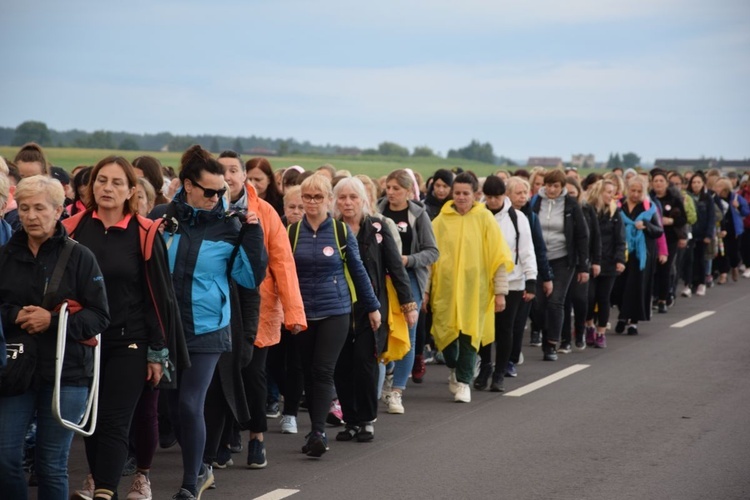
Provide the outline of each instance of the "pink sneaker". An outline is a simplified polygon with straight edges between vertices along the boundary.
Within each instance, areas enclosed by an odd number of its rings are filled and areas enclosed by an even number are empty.
[[[326,419],[327,423],[333,426],[339,426],[344,425],[343,415],[341,407],[338,399],[334,399],[331,403],[330,407],[329,412]]]
[[[606,348],[606,338],[605,334],[597,334],[595,338],[594,345],[597,348]]]

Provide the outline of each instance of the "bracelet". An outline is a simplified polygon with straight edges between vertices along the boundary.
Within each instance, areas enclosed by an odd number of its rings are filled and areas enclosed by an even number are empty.
[[[412,302],[404,304],[400,305],[402,313],[406,313],[417,310],[417,303],[415,302]]]
[[[159,350],[154,350],[149,347],[147,350],[147,363],[157,363],[161,364],[163,368],[162,372],[164,377],[169,382],[171,382],[171,373],[174,372],[174,366],[169,359],[169,351],[166,347]]]

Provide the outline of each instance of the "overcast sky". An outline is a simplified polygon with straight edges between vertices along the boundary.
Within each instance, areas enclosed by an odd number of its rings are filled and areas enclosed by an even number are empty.
[[[634,151],[648,161],[658,157],[723,156],[727,158],[750,158],[750,2],[743,0],[485,0],[416,0],[382,1],[292,0],[130,1],[126,2],[3,0],[0,57],[5,70],[0,82],[0,125],[14,127],[29,118],[46,122],[50,128],[186,134],[257,135],[366,148],[387,140],[411,147],[425,145],[443,154],[474,139],[492,143],[496,154],[522,159],[532,156],[569,156],[574,153],[593,153],[602,161],[612,152]]]

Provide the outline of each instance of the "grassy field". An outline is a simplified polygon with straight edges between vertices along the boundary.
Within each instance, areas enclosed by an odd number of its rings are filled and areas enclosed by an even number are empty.
[[[355,174],[363,173],[375,177],[385,175],[396,169],[409,167],[427,177],[440,168],[452,168],[458,166],[466,170],[472,170],[479,176],[486,176],[496,171],[499,167],[492,165],[466,160],[448,160],[440,158],[405,158],[374,156],[367,157],[341,156],[302,156],[270,157],[269,159],[274,169],[284,168],[293,165],[299,165],[308,170],[316,168],[324,163],[330,163],[338,169],[345,169]],[[93,165],[106,156],[114,154],[121,155],[131,160],[141,155],[146,154],[156,157],[166,166],[178,167],[181,152],[156,152],[69,148],[46,148],[45,151],[51,164],[70,170],[77,165]],[[12,160],[19,148],[0,146],[0,155]],[[249,159],[249,155],[242,157]]]

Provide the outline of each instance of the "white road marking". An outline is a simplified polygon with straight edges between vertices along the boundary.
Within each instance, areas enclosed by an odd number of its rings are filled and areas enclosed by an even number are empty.
[[[504,395],[504,396],[517,397],[523,396],[529,393],[553,383],[573,374],[588,368],[591,365],[576,364],[532,383],[521,387]]]
[[[693,316],[671,325],[672,328],[681,328],[715,314],[715,311],[704,311],[704,312],[697,314]]]
[[[277,489],[261,496],[255,498],[254,500],[280,500],[286,498],[295,494],[301,490],[287,489]]]

